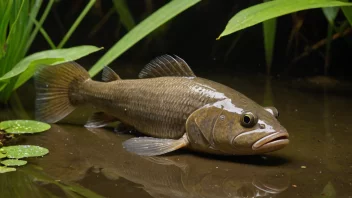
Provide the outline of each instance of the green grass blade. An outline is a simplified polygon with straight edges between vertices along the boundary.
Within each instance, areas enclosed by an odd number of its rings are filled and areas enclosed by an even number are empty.
[[[267,20],[281,16],[287,14],[303,10],[311,9],[316,8],[330,7],[343,6],[351,6],[352,3],[334,0],[276,0],[273,1],[262,3],[248,8],[241,11],[231,18],[227,25],[225,29],[217,39],[243,29],[257,24]]]
[[[276,34],[276,18],[274,18],[263,22],[263,26],[264,44],[265,54],[266,62],[266,66],[267,74],[270,74],[272,63],[274,47]]]
[[[331,49],[331,44],[333,40],[332,38],[334,29],[334,22],[337,15],[339,11],[339,7],[329,7],[325,8],[322,8],[324,14],[329,24],[328,25],[327,38],[325,55],[324,74],[325,75],[327,75],[330,64],[331,54],[330,55]]]
[[[348,21],[351,26],[352,26],[352,7],[341,7],[344,14]]]
[[[116,10],[119,15],[121,23],[124,25],[127,30],[131,30],[135,25],[135,22],[129,10],[127,5],[126,4],[125,0],[113,0],[114,6]]]
[[[20,1],[14,1],[10,18],[9,23],[9,31],[8,36],[6,40],[7,45],[7,49],[6,56],[2,59],[0,63],[2,71],[2,73],[6,73],[20,60],[24,57],[24,46],[27,40],[28,36],[28,31],[27,31],[29,7],[29,1],[25,0]],[[16,79],[10,79],[7,84],[5,88],[1,91],[0,98],[1,101],[6,101],[10,95]]]
[[[351,26],[352,26],[352,7],[341,7],[342,10],[346,18]],[[348,0],[342,0],[340,1],[348,2]]]
[[[36,18],[40,9],[42,4],[42,0],[31,0],[33,1],[29,1],[33,4],[28,7],[30,7],[29,14],[29,18]],[[32,30],[33,24],[29,19],[28,22],[26,26],[26,34],[28,34],[29,35]],[[28,44],[28,39],[27,42]]]
[[[334,21],[339,11],[339,7],[325,7],[327,8],[322,8],[324,14],[326,18],[330,24],[334,24]]]
[[[39,21],[35,28],[31,34],[25,48],[25,52],[27,53],[29,49],[33,42],[33,41],[44,22],[47,17],[48,13],[49,13],[54,2],[54,0],[50,0],[47,5],[42,15],[42,16]],[[30,15],[31,22],[35,23],[34,21],[36,20],[36,16],[32,15],[32,12]]]
[[[328,74],[328,70],[330,65],[331,53],[330,55],[331,50],[331,46],[333,34],[334,27],[335,26],[331,23],[328,24],[327,38],[326,47],[325,58],[324,71],[324,75],[327,76]]]
[[[64,49],[60,49],[44,51],[33,54],[31,58],[37,58],[39,59],[33,59],[27,67],[25,71],[19,75],[13,90],[17,89],[19,87],[32,77],[36,69],[39,64],[46,64],[48,63],[42,61],[52,61],[48,64],[57,64],[61,62],[72,61],[76,60],[80,58],[88,55],[97,51],[101,50],[103,48],[98,48],[94,46],[77,46],[79,47],[75,47]]]
[[[18,75],[23,72],[27,69],[30,63],[36,60],[52,58],[61,58],[65,59],[61,62],[68,61],[73,61],[78,59],[89,54],[97,51],[102,49],[103,48],[98,48],[94,46],[80,46],[76,47],[68,48],[64,49],[48,50],[35,53],[25,58],[18,63],[16,65],[13,69],[0,78],[0,82]]]
[[[33,22],[40,31],[42,35],[49,45],[50,45],[51,49],[56,49],[56,47],[54,43],[53,42],[50,37],[43,28],[42,28],[40,23],[34,19],[33,20],[32,18]]]
[[[0,6],[0,59],[1,59],[5,56],[6,50],[7,47],[5,46],[7,45],[6,40],[7,35],[8,25],[10,19],[10,15],[12,10],[12,5],[13,1],[0,1],[2,2]],[[4,72],[4,70],[0,68],[0,74],[1,76]],[[5,3],[5,2],[7,2],[6,6]]]
[[[84,9],[74,23],[64,37],[59,44],[57,48],[59,48],[59,49],[63,47],[67,41],[71,36],[72,34],[76,29],[80,23],[86,15],[90,9],[94,4],[96,0],[90,0],[86,7]]]
[[[104,68],[103,67],[109,64],[132,46],[151,32],[183,11],[201,1],[199,0],[173,0],[162,7],[148,17],[136,26],[121,39],[92,67],[89,72],[92,77]]]

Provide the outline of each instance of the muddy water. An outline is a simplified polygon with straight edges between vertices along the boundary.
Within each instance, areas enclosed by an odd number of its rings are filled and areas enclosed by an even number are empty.
[[[89,130],[81,126],[90,110],[80,109],[62,123],[52,125],[52,129],[39,135],[27,136],[24,143],[44,146],[50,150],[50,154],[44,157],[30,160],[30,164],[16,172],[0,175],[1,192],[7,192],[6,197],[158,197],[345,197],[352,197],[352,124],[351,120],[352,98],[346,91],[333,88],[326,89],[308,84],[303,81],[285,81],[265,78],[260,76],[243,76],[239,78],[209,78],[223,83],[235,88],[261,104],[276,106],[280,113],[280,121],[287,129],[290,134],[290,145],[282,150],[265,155],[242,157],[223,157],[193,153],[188,151],[179,151],[163,157],[140,157],[127,152],[120,146],[123,141],[134,135],[129,133],[114,132],[112,128]],[[67,124],[67,120],[75,125]]]

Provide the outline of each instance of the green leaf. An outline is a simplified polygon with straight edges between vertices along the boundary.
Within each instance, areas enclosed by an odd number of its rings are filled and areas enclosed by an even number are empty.
[[[256,5],[240,11],[235,16],[231,18],[227,25],[225,29],[218,38],[228,35],[232,33],[260,23],[269,19],[275,18],[283,15],[303,10],[311,9],[316,8],[330,7],[343,6],[351,6],[352,3],[350,3],[334,0],[276,0],[267,2]]]
[[[4,149],[8,158],[15,158],[17,159],[27,157],[37,157],[46,155],[49,152],[48,149],[39,146],[29,145],[19,145],[15,146],[8,146],[1,148]]]
[[[28,163],[26,162],[28,161],[23,160],[13,159],[8,159],[0,162],[2,163],[2,164],[6,166],[22,166]]]
[[[16,83],[13,89],[14,90],[21,86],[24,83],[29,79],[32,77],[36,70],[40,65],[51,65],[55,63],[62,62],[66,59],[62,58],[47,58],[45,59],[41,59],[32,61],[28,66],[26,70],[19,75],[16,81]]]
[[[1,1],[0,10],[0,59],[4,57],[6,53],[6,45],[7,28],[10,17],[10,13],[11,15],[13,1]]]
[[[131,30],[135,25],[134,19],[133,18],[129,10],[127,5],[126,4],[125,0],[113,0],[114,6],[116,10],[119,15],[121,23],[124,25],[127,30]]]
[[[42,65],[51,65],[60,62],[62,62],[66,59],[62,58],[47,58],[45,59],[40,59],[32,61],[28,66],[26,70],[19,75],[17,79],[14,87],[13,90],[17,89],[19,87],[32,77],[38,67]]]
[[[341,7],[342,10],[350,25],[352,26],[352,7]],[[347,2],[348,2],[348,0],[342,0],[340,1]]]
[[[274,18],[263,22],[263,29],[264,39],[264,43],[266,62],[267,74],[271,74],[270,73],[272,62],[274,48],[276,33],[276,18]],[[263,0],[266,2],[267,2],[267,0]]]
[[[6,156],[6,155],[0,152],[0,159],[7,157]]]
[[[15,65],[16,66],[10,71],[0,78],[0,81],[5,80],[18,75],[19,74],[25,71],[30,65],[33,61],[36,61],[41,62],[38,60],[47,59],[58,59],[62,60],[53,63],[57,63],[69,61],[73,61],[92,53],[102,49],[103,48],[98,48],[94,46],[78,46],[80,47],[75,47],[64,49],[59,49],[43,51],[28,56]]]
[[[50,129],[51,126],[49,124],[37,121],[31,120],[7,120],[9,121],[4,121],[0,123],[0,129],[6,131],[6,133],[16,134],[31,133],[36,133],[45,131],[49,129]]]
[[[16,168],[8,167],[0,166],[0,173],[3,173],[16,171]]]
[[[92,77],[104,68],[103,67],[110,63],[131,47],[140,40],[163,24],[171,19],[183,11],[197,3],[201,0],[175,0],[166,4],[136,26],[121,39],[91,68],[89,72]]]
[[[334,24],[334,21],[338,13],[339,9],[339,7],[325,7],[327,8],[322,8],[324,14],[326,18],[329,22],[330,24]]]
[[[276,18],[275,18],[263,22],[263,26],[264,42],[265,53],[266,61],[267,74],[270,74],[270,72],[272,64],[273,55],[275,42],[276,32]]]

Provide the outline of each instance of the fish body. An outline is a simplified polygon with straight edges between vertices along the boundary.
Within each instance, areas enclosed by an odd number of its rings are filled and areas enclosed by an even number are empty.
[[[92,104],[98,109],[117,118],[124,123],[132,126],[139,131],[147,135],[159,138],[169,138],[173,139],[182,137],[186,131],[185,124],[188,117],[196,110],[207,104],[213,103],[222,99],[213,96],[212,94],[216,94],[214,90],[205,84],[211,84],[212,82],[201,78],[175,77],[162,77],[158,78],[153,78],[133,80],[121,80],[105,83],[93,81],[86,82],[81,88],[78,93],[83,97],[86,102]]]
[[[245,155],[263,153],[280,149],[288,144],[288,134],[286,130],[276,119],[277,110],[273,108],[264,108],[242,94],[231,88],[216,82],[195,76],[185,61],[178,57],[173,57],[167,55],[157,58],[148,64],[139,75],[140,79],[123,80],[108,67],[103,70],[103,83],[91,80],[87,72],[76,63],[70,62],[48,67],[44,67],[37,72],[36,77],[37,100],[36,105],[36,116],[40,120],[52,123],[57,122],[71,112],[76,106],[88,103],[100,111],[92,116],[87,122],[86,127],[102,127],[111,122],[118,120],[133,127],[149,137],[133,138],[124,142],[124,146],[127,150],[137,154],[150,156],[163,154],[184,147],[203,152],[230,155]]]

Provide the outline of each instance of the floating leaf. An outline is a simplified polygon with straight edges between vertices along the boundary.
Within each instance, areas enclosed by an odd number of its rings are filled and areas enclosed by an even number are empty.
[[[39,146],[29,145],[19,145],[15,146],[7,146],[2,148],[6,151],[6,154],[9,159],[10,158],[18,158],[16,159],[27,157],[37,157],[46,155],[49,151],[48,149]]]
[[[13,159],[8,159],[0,162],[6,166],[22,166],[28,163],[26,162],[28,161],[23,160]]]
[[[334,0],[275,0],[255,5],[243,10],[242,10],[232,17],[226,26],[225,30],[221,34],[218,39],[222,37],[245,28],[252,26],[267,20],[298,11],[316,8],[332,7],[341,6],[351,6],[352,3],[345,2]]]
[[[0,173],[3,173],[16,171],[16,168],[10,167],[8,167],[0,166]]]
[[[6,155],[0,152],[0,159],[7,157],[6,156]]]
[[[4,130],[8,133],[15,134],[32,133],[36,133],[45,131],[49,129],[50,129],[51,126],[49,124],[41,122],[30,120],[7,120],[9,121],[4,121],[0,123],[0,130]]]

